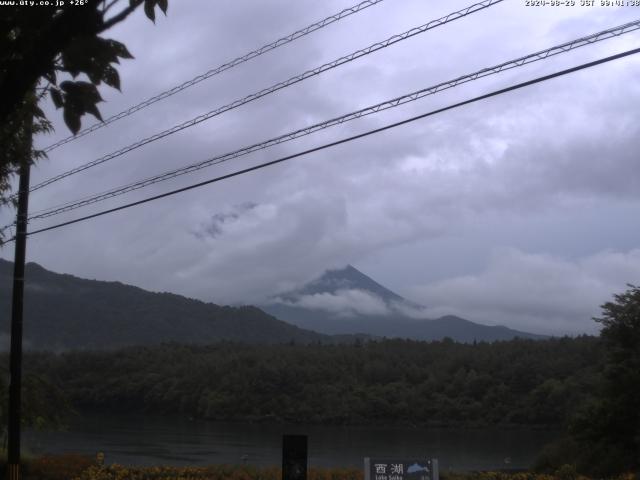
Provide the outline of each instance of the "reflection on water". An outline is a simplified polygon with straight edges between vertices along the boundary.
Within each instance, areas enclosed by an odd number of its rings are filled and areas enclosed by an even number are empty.
[[[439,459],[441,470],[485,470],[503,468],[527,468],[534,460],[541,447],[555,436],[556,432],[520,429],[512,430],[490,429],[465,430],[455,429],[417,429],[382,427],[355,427],[247,424],[197,421],[178,418],[152,416],[92,415],[84,416],[71,424],[67,432],[25,432],[25,442],[30,451],[37,453],[62,453],[71,452],[94,455],[99,451],[105,452],[105,462],[129,465],[203,465],[221,463],[246,463],[259,466],[279,465],[281,461],[281,439],[283,434],[305,434],[309,436],[309,462],[311,467],[328,467],[347,466],[362,468],[364,457],[431,457]]]

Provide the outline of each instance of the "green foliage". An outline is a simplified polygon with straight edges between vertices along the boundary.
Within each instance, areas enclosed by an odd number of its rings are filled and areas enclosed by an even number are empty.
[[[555,476],[560,480],[576,480],[579,476],[577,471],[575,465],[569,464],[562,464],[555,472]]]
[[[23,478],[26,480],[69,480],[81,476],[86,470],[95,465],[95,459],[89,457],[76,454],[63,454],[53,456],[49,455],[31,459],[25,462],[23,468]]]
[[[115,352],[34,353],[27,356],[26,362],[34,372],[60,387],[76,408],[104,410],[115,412],[154,412],[223,420],[252,421],[283,421],[299,423],[437,425],[481,426],[490,425],[561,425],[572,409],[592,387],[592,379],[597,375],[600,353],[598,340],[591,337],[538,341],[520,340],[472,345],[449,342],[422,342],[391,340],[355,345],[254,345],[223,343],[207,346],[168,344],[157,347],[134,347]],[[521,375],[531,379],[523,383]]]
[[[24,480],[120,480],[124,479],[135,480],[281,480],[283,471],[277,467],[257,467],[245,465],[184,466],[180,467],[163,466],[133,467],[114,464],[101,467],[92,462],[90,458],[73,455],[60,455],[31,460],[24,465]],[[576,474],[572,466],[566,465],[551,474],[537,474],[530,472],[489,471],[471,472],[441,472],[440,476],[441,480],[590,480],[589,478]],[[307,473],[308,480],[363,480],[363,469],[345,468],[318,468],[310,467]],[[609,478],[611,480],[637,480],[632,473]],[[0,463],[0,470],[4,467]]]
[[[532,469],[537,472],[551,473],[555,472],[568,461],[571,461],[579,455],[580,447],[574,439],[569,436],[562,436],[545,446],[539,454],[537,459]]]
[[[10,188],[10,177],[17,172],[21,164],[21,160],[33,162],[45,156],[43,152],[32,148],[32,135],[51,131],[51,124],[46,118],[43,112],[38,106],[38,102],[42,96],[38,97],[31,91],[10,118],[4,123],[0,123],[0,161],[0,207],[8,203],[8,199],[2,197],[2,193]],[[0,246],[4,231],[0,230]]]
[[[148,18],[155,22],[155,6],[166,14],[168,0],[136,0],[107,2],[100,0],[87,0],[81,8],[70,6],[33,8],[4,8],[0,20],[0,89],[4,98],[0,105],[0,167],[0,205],[7,202],[1,196],[8,189],[11,176],[16,174],[21,162],[38,160],[44,154],[31,149],[31,135],[49,129],[50,125],[42,112],[32,100],[35,91],[38,102],[49,93],[55,106],[62,109],[65,123],[74,134],[80,130],[82,116],[89,113],[101,121],[101,117],[97,104],[102,101],[97,87],[102,83],[120,90],[120,80],[115,65],[122,59],[133,58],[124,44],[114,40],[102,38],[100,34],[125,19],[142,4]],[[89,81],[75,79],[79,76],[85,76]],[[112,13],[119,5],[121,10]],[[0,231],[0,242],[3,237]]]
[[[131,59],[133,57],[124,44],[116,41],[95,36],[89,36],[72,44],[62,52],[57,70],[68,72],[74,79],[81,74],[85,74],[91,82],[79,81],[64,81],[59,84],[59,88],[53,85],[48,88],[56,107],[64,110],[63,114],[65,122],[73,133],[77,133],[81,126],[81,117],[88,113],[102,121],[102,117],[96,105],[102,100],[97,88],[103,81],[107,85],[120,90],[120,80],[118,72],[112,64],[119,64],[119,58]]]
[[[134,58],[124,45],[116,40],[101,38],[100,34],[123,20],[139,6],[143,4],[145,13],[150,20],[155,21],[155,8],[159,7],[166,15],[168,0],[131,0],[114,15],[108,12],[124,2],[116,0],[107,5],[104,1],[89,0],[80,10],[68,7],[33,9],[12,9],[5,12],[6,16],[0,24],[0,33],[2,40],[0,44],[0,63],[3,73],[0,82],[11,86],[13,78],[22,73],[27,88],[14,88],[15,92],[24,94],[44,80],[47,84],[41,88],[51,93],[56,106],[63,108],[66,124],[75,133],[80,127],[80,117],[88,112],[100,119],[96,104],[101,100],[96,87],[103,82],[115,88],[120,88],[119,75],[114,65],[119,63],[119,58]],[[58,83],[58,76],[62,73],[71,75],[74,79],[81,74],[88,76],[90,82],[67,82],[67,87]],[[36,48],[43,52],[34,59],[27,58]],[[8,108],[0,114],[12,113],[16,109]]]
[[[525,471],[521,472],[496,471],[464,472],[448,472],[441,474],[441,480],[589,480],[589,478],[576,473],[572,465],[562,465],[559,469],[552,473],[548,474],[533,473]],[[628,474],[609,478],[617,480],[636,480],[632,474]]]
[[[21,422],[23,426],[39,429],[59,429],[64,427],[67,417],[74,413],[61,389],[38,374],[31,372],[24,376],[22,383]],[[0,451],[6,447],[6,428],[8,424],[8,406],[9,394],[7,369],[3,368],[3,373],[0,377],[0,423],[2,430],[0,446]],[[5,368],[7,363],[3,362]]]
[[[220,465],[201,467],[172,467],[166,466],[144,467],[129,467],[115,464],[103,467],[93,466],[88,468],[72,480],[119,480],[123,479],[142,480],[251,480],[280,480],[282,476],[281,468],[271,467],[263,467]],[[333,468],[335,469],[310,468],[307,473],[307,479],[312,480],[363,480],[363,472],[359,469]]]
[[[570,427],[571,437],[563,446],[572,445],[571,452],[566,452],[564,463],[569,459],[574,462],[580,472],[601,476],[608,476],[630,471],[637,471],[640,467],[640,376],[640,288],[631,285],[628,291],[614,296],[615,301],[602,304],[603,316],[594,320],[602,324],[601,337],[604,354],[603,368],[594,387],[592,396],[580,405],[577,412],[573,417]]]

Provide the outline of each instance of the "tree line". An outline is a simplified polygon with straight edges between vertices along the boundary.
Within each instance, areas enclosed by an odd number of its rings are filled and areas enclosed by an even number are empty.
[[[595,388],[602,365],[603,352],[598,338],[584,336],[540,341],[520,340],[492,343],[461,344],[448,340],[429,343],[405,340],[388,340],[347,345],[249,345],[225,342],[207,346],[168,344],[156,347],[133,347],[114,352],[30,353],[25,360],[26,369],[60,388],[75,408],[121,412],[148,412],[181,414],[193,417],[219,420],[308,422],[342,424],[381,423],[385,424],[463,426],[516,425],[561,426],[575,406]]]

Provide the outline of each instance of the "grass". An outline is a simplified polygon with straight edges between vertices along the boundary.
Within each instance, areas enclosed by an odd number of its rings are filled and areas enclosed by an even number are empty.
[[[23,480],[281,480],[282,470],[276,467],[261,467],[230,465],[218,465],[202,467],[174,467],[166,466],[144,467],[131,467],[119,465],[96,466],[95,458],[71,454],[44,456],[25,460],[23,470]],[[565,465],[552,474],[541,474],[530,472],[494,472],[442,473],[439,480],[592,480],[575,473],[575,469]],[[363,480],[363,473],[362,469],[344,468],[311,468],[308,473],[308,480]],[[627,474],[610,480],[639,480],[635,474]],[[6,463],[0,462],[0,478],[4,478],[6,471]]]

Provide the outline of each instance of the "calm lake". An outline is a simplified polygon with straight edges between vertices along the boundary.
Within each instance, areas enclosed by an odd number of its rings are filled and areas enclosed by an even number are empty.
[[[364,457],[399,457],[438,458],[441,470],[468,470],[522,468],[530,466],[542,446],[557,434],[552,431],[517,429],[513,430],[489,429],[464,430],[452,429],[420,429],[377,427],[354,427],[246,424],[196,421],[180,418],[150,416],[92,415],[84,416],[71,424],[66,432],[24,432],[24,442],[28,450],[34,453],[80,453],[94,456],[99,451],[105,452],[105,462],[129,465],[203,465],[221,463],[246,463],[259,466],[277,465],[281,463],[282,434],[306,434],[309,438],[309,463],[311,467],[331,467],[346,466],[362,468]]]

